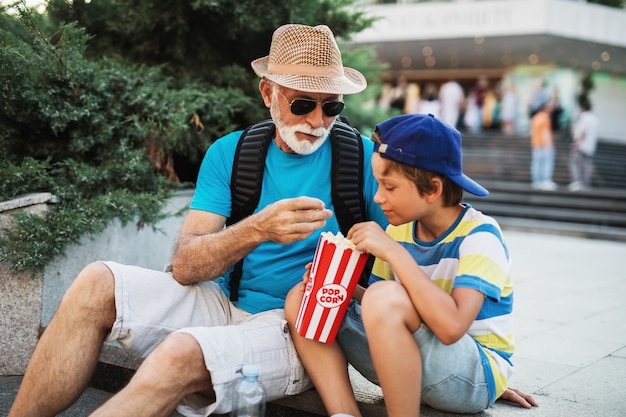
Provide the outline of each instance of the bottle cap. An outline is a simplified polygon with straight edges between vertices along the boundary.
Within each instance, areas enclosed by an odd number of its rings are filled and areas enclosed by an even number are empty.
[[[244,365],[242,369],[242,374],[245,376],[259,376],[259,370],[258,366],[254,365]]]

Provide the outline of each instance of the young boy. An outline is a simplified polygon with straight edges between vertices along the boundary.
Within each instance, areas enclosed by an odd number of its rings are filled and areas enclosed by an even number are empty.
[[[487,190],[461,172],[461,138],[459,132],[430,115],[409,114],[392,118],[378,125],[372,139],[376,142],[372,162],[373,173],[379,185],[374,201],[381,206],[390,223],[386,232],[373,222],[356,224],[347,236],[359,249],[377,257],[367,291],[356,291],[337,338],[338,344],[324,344],[298,336],[293,326],[302,295],[302,287],[295,287],[289,294],[285,310],[296,348],[330,415],[360,415],[348,377],[346,360],[369,380],[381,386],[389,416],[419,416],[421,402],[442,411],[461,413],[476,413],[488,408],[500,395],[525,407],[537,404],[529,395],[506,388],[513,369],[510,359],[514,349],[512,330],[513,287],[510,272],[510,258],[499,227],[495,220],[461,202],[464,190],[479,196],[487,196]]]

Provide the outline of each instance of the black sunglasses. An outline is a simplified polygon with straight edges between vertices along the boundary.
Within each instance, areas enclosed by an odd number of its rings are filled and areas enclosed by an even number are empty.
[[[321,103],[323,113],[328,117],[333,117],[339,115],[343,111],[345,104],[340,101],[332,101],[320,102],[309,99],[298,99],[291,101],[284,95],[279,88],[278,91],[281,95],[290,105],[291,112],[295,115],[304,115],[309,113],[315,109],[318,103]]]

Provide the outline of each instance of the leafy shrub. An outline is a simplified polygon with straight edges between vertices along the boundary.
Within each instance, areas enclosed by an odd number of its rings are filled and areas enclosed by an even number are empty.
[[[235,128],[231,121],[239,111],[253,104],[241,91],[192,83],[180,88],[172,77],[164,76],[158,67],[123,64],[110,58],[93,61],[84,57],[88,35],[75,24],[63,24],[49,35],[45,18],[22,6],[18,16],[0,14],[0,73],[4,74],[0,92],[0,200],[9,199],[26,192],[48,191],[58,196],[61,201],[44,217],[20,214],[11,230],[4,230],[0,239],[0,261],[8,262],[15,270],[39,270],[55,256],[62,254],[68,243],[78,242],[82,235],[101,231],[112,219],[117,218],[123,222],[136,221],[140,227],[146,224],[154,226],[161,217],[161,209],[170,192],[180,186],[173,161],[177,154],[189,160],[199,160],[210,144],[211,140]]]

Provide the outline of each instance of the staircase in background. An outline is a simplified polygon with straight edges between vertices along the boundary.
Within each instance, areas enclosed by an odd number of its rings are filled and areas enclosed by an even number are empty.
[[[463,156],[464,172],[489,189],[490,195],[483,199],[466,193],[465,200],[481,211],[496,218],[504,228],[566,234],[593,238],[626,241],[626,144],[600,142],[595,156],[591,189],[574,192],[568,191],[569,175],[567,166],[571,139],[566,137],[559,138],[556,142],[556,155],[554,180],[559,186],[556,191],[533,190],[530,185],[530,166],[531,154],[529,137],[513,136],[508,137],[493,133],[488,133],[478,136],[463,136]]]

